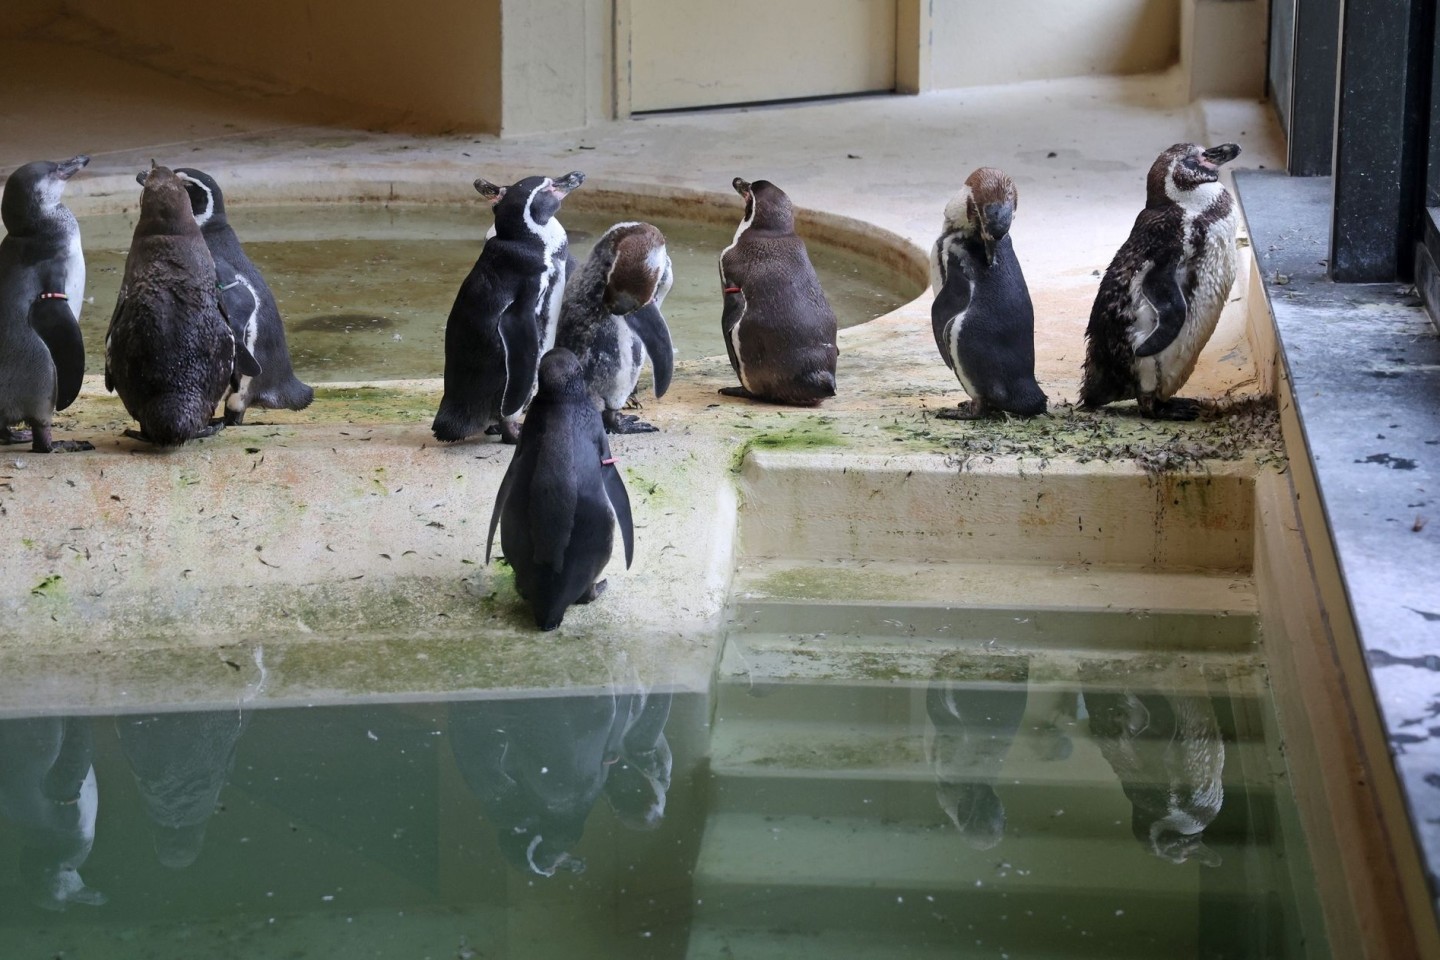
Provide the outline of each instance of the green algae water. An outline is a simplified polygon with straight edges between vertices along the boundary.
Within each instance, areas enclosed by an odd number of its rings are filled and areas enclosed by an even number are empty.
[[[443,371],[445,322],[457,291],[477,257],[492,219],[482,203],[467,206],[351,204],[321,204],[310,207],[239,206],[227,212],[247,252],[266,277],[284,318],[297,374],[309,382],[441,377]],[[678,360],[724,354],[717,258],[732,238],[733,228],[662,218],[653,220],[665,235],[676,278],[664,306]],[[820,243],[809,243],[809,252],[842,328],[861,323],[893,310],[920,293],[908,281],[866,258]],[[134,213],[87,218],[80,223],[87,262],[87,304],[81,315],[87,343],[103,344],[134,227]],[[595,240],[621,215],[561,213],[575,254],[582,264]]]
[[[716,676],[708,691],[673,691],[638,683],[598,689],[512,691],[445,701],[284,706],[242,697],[231,708],[0,718],[0,957],[70,960],[608,958],[942,958],[1152,960],[1327,957],[1251,617],[738,601],[732,610]]]

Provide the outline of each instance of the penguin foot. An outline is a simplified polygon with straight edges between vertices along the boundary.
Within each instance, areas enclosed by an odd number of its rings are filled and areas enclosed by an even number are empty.
[[[145,443],[154,443],[155,441],[142,429],[138,430],[134,429],[127,429],[123,431],[122,435]]]
[[[652,432],[658,432],[658,428],[632,415],[626,415],[614,410],[606,409],[602,414],[602,420],[607,433],[622,435]]]
[[[1139,408],[1142,415],[1152,419],[1178,421],[1192,421],[1197,419],[1204,408],[1203,404],[1197,400],[1177,397],[1163,400],[1141,397],[1139,401]]]
[[[718,389],[718,393],[721,395],[746,399],[759,400],[759,396],[751,392],[743,386],[732,386]]]
[[[32,452],[41,453],[78,452],[91,451],[95,449],[94,445],[87,441],[66,440],[62,441],[51,441],[48,430],[44,432],[43,443],[38,435],[32,445]]]
[[[233,410],[227,406],[224,413],[223,422],[225,426],[239,426],[244,424],[246,409]]]
[[[990,418],[996,412],[973,400],[967,400],[959,404],[954,408],[943,408],[936,412],[935,416],[940,419],[957,420],[974,420]]]
[[[33,432],[29,430],[15,430],[8,427],[0,427],[0,444],[6,445],[28,443],[32,442]]]
[[[607,580],[602,579],[597,581],[583,594],[575,601],[580,604],[587,604],[592,602],[605,592],[608,586]]]
[[[515,421],[503,421],[497,426],[497,431],[503,444],[513,445],[518,444],[520,438],[521,428],[520,424]]]
[[[206,426],[196,433],[192,439],[199,439],[213,436],[222,430],[226,425],[227,421],[217,418],[212,420]]]

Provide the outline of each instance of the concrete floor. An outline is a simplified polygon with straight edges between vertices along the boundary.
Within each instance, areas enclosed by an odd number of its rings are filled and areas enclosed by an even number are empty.
[[[556,634],[537,636],[502,572],[481,566],[484,530],[508,452],[489,440],[440,449],[428,433],[440,386],[433,381],[322,389],[310,412],[253,415],[253,425],[162,455],[120,437],[125,413],[94,376],[56,433],[92,439],[96,452],[41,458],[20,447],[0,450],[0,501],[9,543],[0,590],[0,701],[15,710],[79,701],[96,705],[262,695],[274,699],[602,683],[619,668],[655,681],[702,687],[712,665],[736,550],[736,455],[762,435],[768,446],[834,445],[873,465],[902,450],[938,464],[987,442],[1001,467],[1063,469],[1074,455],[1010,443],[1035,436],[1035,425],[933,423],[928,414],[964,396],[933,348],[928,297],[842,334],[838,397],[816,411],[786,410],[717,397],[715,388],[734,382],[716,329],[716,358],[680,365],[670,394],[644,411],[663,433],[614,440],[636,508],[636,566],[611,565],[611,591],[596,605],[574,609]],[[86,53],[84,66],[21,98],[29,51],[13,57],[0,50],[1,172],[28,160],[88,153],[95,159],[66,194],[79,216],[134,206],[134,172],[154,160],[208,170],[225,186],[232,222],[244,238],[244,204],[365,199],[472,204],[479,236],[490,220],[469,183],[583,169],[590,179],[570,202],[608,190],[693,198],[703,191],[741,216],[731,177],[774,180],[803,208],[871,223],[913,246],[891,257],[914,262],[936,236],[944,203],[974,166],[999,165],[1013,176],[1022,198],[1012,235],[1036,304],[1038,376],[1057,414],[1043,432],[1118,430],[1133,450],[1274,448],[1273,430],[1230,443],[1225,419],[1184,427],[1146,425],[1124,414],[1073,415],[1086,320],[1098,279],[1144,202],[1144,173],[1157,153],[1178,140],[1241,143],[1240,167],[1279,167],[1283,148],[1268,107],[1257,101],[1180,102],[1180,75],[1047,81],[998,88],[653,117],[510,141],[468,136],[417,137],[294,123],[294,115],[345,119],[345,109],[270,90],[264,96],[205,88]],[[1244,328],[1249,249],[1242,249],[1240,281],[1185,395],[1235,401],[1259,391]],[[1111,467],[1131,477],[1140,469],[1128,453]],[[126,84],[105,84],[110,69],[136,75]],[[90,371],[101,369],[101,345],[90,344]],[[461,277],[416,278],[454,288]]]

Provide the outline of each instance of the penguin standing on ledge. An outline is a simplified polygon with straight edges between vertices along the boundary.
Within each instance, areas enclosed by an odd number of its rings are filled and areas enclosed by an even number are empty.
[[[79,393],[84,371],[84,345],[78,322],[85,287],[85,266],[76,218],[60,201],[66,182],[90,161],[83,154],[59,163],[39,161],[20,166],[6,181],[0,207],[6,234],[0,241],[0,444],[31,442],[34,453],[94,449],[87,441],[52,441],[51,424],[54,412],[67,408]],[[12,430],[10,425],[24,421],[30,430]]]
[[[553,341],[570,260],[566,232],[555,217],[565,196],[584,182],[584,174],[576,170],[560,179],[532,176],[506,188],[477,178],[474,188],[494,206],[494,230],[460,289],[446,323],[444,393],[431,430],[442,442],[456,442],[497,428],[503,442],[516,443],[520,434],[519,417],[535,390],[540,359]]]
[[[252,406],[268,409],[304,410],[313,400],[314,390],[295,377],[282,320],[275,298],[257,267],[250,261],[227,217],[222,189],[210,175],[192,168],[178,168],[174,171],[186,188],[194,216],[215,263],[220,304],[237,342],[242,343],[261,367],[262,373],[254,377],[242,375],[225,399],[224,424],[242,425],[247,409]],[[147,173],[137,174],[137,181],[143,186]]]
[[[665,396],[673,371],[673,350],[669,330],[660,308],[673,282],[673,270],[663,234],[649,223],[625,222],[613,226],[598,239],[587,260],[565,293],[556,344],[572,351],[580,361],[591,398],[602,407],[602,420],[607,432],[621,434],[652,432],[657,428],[621,411],[635,390],[641,369],[647,355],[652,365],[656,398]]]
[[[724,297],[722,332],[732,365],[741,385],[719,390],[724,395],[811,407],[836,394],[837,320],[825,296],[801,238],[795,235],[793,209],[789,196],[769,181],[748,182],[737,177],[732,185],[745,200],[745,213],[732,242],[720,256],[720,277]]]
[[[1241,153],[1233,142],[1208,149],[1184,142],[1164,151],[1151,166],[1147,181],[1147,203],[1101,281],[1086,333],[1087,347],[1079,407],[1089,410],[1116,401],[1137,398],[1141,415],[1157,419],[1190,420],[1199,416],[1199,402],[1175,396],[1192,373],[1200,353],[1216,327],[1235,277],[1238,215],[1232,196],[1219,181],[1219,167]]]
[[[195,219],[184,182],[167,167],[154,166],[146,178],[139,217],[106,339],[105,385],[117,394],[141,428],[126,435],[162,446],[173,446],[217,432],[224,424],[210,419],[227,388],[236,389],[242,376],[257,377],[262,371],[243,343],[237,342],[220,311],[214,262]]]
[[[496,528],[500,526],[504,553],[514,572],[517,593],[530,603],[538,628],[547,631],[558,628],[569,605],[594,601],[607,586],[600,576],[612,555],[614,523],[621,527],[627,569],[633,557],[633,529],[628,496],[598,414],[590,399],[580,363],[571,351],[556,347],[541,360],[538,391],[496,499],[489,527],[486,558],[488,564]]]
[[[1014,182],[999,169],[985,167],[975,170],[945,209],[943,231],[931,250],[931,276],[936,298],[932,306],[932,328],[939,351],[972,400],[958,408],[940,410],[936,416],[948,419],[975,419],[999,412],[1028,416],[1045,413],[1047,398],[1035,380],[1034,309],[1008,232],[1019,201]]]

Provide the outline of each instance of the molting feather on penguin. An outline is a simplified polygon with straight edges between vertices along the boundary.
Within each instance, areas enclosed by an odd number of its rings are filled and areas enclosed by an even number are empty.
[[[486,557],[488,564],[497,524],[500,528],[503,552],[514,572],[517,592],[530,603],[538,628],[549,631],[559,626],[570,604],[592,602],[607,586],[600,577],[612,554],[614,524],[621,526],[627,569],[633,559],[633,529],[628,495],[608,443],[601,418],[590,399],[580,362],[568,349],[555,348],[540,363],[539,388],[498,493],[490,521]]]
[[[195,218],[184,182],[170,169],[156,165],[146,177],[139,216],[106,339],[105,387],[117,394],[141,428],[125,435],[168,447],[215,433],[224,424],[210,419],[227,389],[238,389],[242,376],[258,377],[263,371],[243,343],[237,342],[221,311],[215,265]]]
[[[36,161],[16,169],[6,181],[0,207],[6,234],[0,241],[0,444],[31,442],[34,453],[94,449],[85,441],[53,441],[51,429],[54,412],[68,408],[78,394],[84,374],[85,359],[83,339],[78,322],[85,290],[85,266],[78,223],[69,209],[60,202],[66,183],[90,161],[83,154],[62,162]],[[12,430],[10,425],[24,422],[30,430]]]
[[[1116,401],[1137,398],[1142,415],[1162,419],[1195,419],[1200,409],[1198,401],[1174,397],[1192,373],[1200,353],[1216,327],[1235,277],[1238,212],[1230,192],[1219,182],[1219,167],[1241,153],[1237,144],[1225,144],[1207,149],[1183,142],[1170,147],[1153,162],[1147,178],[1147,203],[1102,280],[1086,330],[1087,350],[1079,406],[1088,410]]]
[[[241,375],[224,400],[224,424],[242,425],[248,408],[302,410],[313,401],[314,389],[300,381],[294,374],[283,323],[275,298],[258,268],[251,262],[228,220],[223,192],[216,181],[207,173],[191,168],[178,168],[174,171],[184,185],[197,223],[215,264],[220,306],[237,342],[243,344],[261,368],[260,375]],[[142,187],[148,174],[142,171],[136,178]]]
[[[825,296],[801,238],[795,234],[792,202],[780,188],[765,180],[751,183],[737,177],[732,185],[745,200],[745,214],[730,245],[721,254],[719,267],[724,300],[721,328],[730,360],[741,386],[720,389],[722,395],[799,405],[814,405],[836,394],[837,320]]]
[[[943,228],[931,251],[931,279],[936,298],[932,306],[932,327],[938,350],[972,400],[954,409],[942,409],[936,416],[949,419],[974,419],[998,412],[1032,416],[1046,412],[1047,398],[1035,380],[1034,317],[1032,302],[1008,231],[1018,206],[1018,193],[1011,178],[998,169],[985,167],[975,170],[945,208]]]
[[[439,440],[453,443],[497,428],[503,441],[513,444],[519,438],[519,416],[535,392],[539,360],[553,345],[571,257],[564,229],[555,217],[565,196],[584,182],[584,174],[576,170],[562,178],[528,177],[506,188],[477,178],[474,188],[494,206],[494,230],[460,289],[446,323],[444,393],[431,429]]]
[[[668,327],[660,308],[673,283],[673,270],[663,234],[649,223],[625,222],[610,227],[596,243],[587,260],[566,290],[556,344],[572,351],[580,361],[591,398],[600,406],[606,431],[623,434],[655,431],[655,427],[620,412],[635,390],[644,361],[650,358],[656,397],[663,397],[672,378],[674,354]]]

